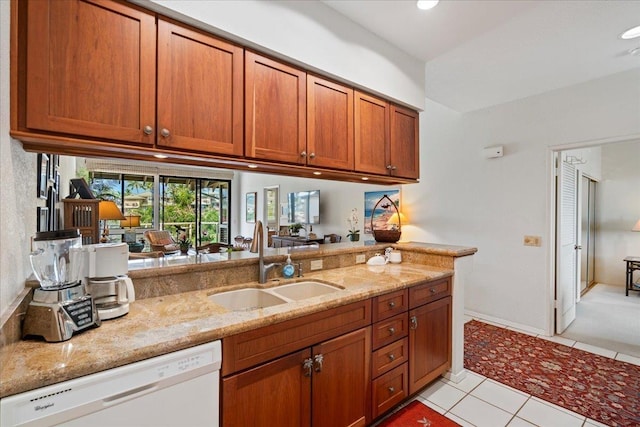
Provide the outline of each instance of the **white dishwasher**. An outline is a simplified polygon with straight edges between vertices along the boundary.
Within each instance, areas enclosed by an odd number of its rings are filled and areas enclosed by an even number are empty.
[[[219,372],[222,360],[220,340],[210,343],[164,355],[1,399],[0,404],[0,427],[25,426],[116,427],[167,426],[199,427],[204,426],[219,426]]]

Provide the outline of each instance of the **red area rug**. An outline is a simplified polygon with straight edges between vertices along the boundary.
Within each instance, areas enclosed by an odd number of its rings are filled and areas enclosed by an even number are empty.
[[[583,351],[549,341],[480,322],[474,320],[465,324],[464,367],[472,371],[592,419],[611,426],[640,426],[640,367]]]
[[[376,427],[460,427],[458,424],[435,411],[431,409],[419,401],[415,400],[383,421]]]

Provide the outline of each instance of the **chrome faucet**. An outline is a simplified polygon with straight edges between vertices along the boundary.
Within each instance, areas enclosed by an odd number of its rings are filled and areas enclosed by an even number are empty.
[[[267,279],[268,272],[275,267],[282,264],[276,263],[264,264],[264,232],[262,223],[260,220],[256,220],[250,252],[259,254],[259,283],[266,283]]]

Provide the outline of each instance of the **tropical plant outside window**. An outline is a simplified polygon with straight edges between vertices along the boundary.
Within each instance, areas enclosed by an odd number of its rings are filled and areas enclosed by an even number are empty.
[[[158,176],[156,181],[154,176],[146,175],[103,173],[94,172],[90,174],[90,185],[96,197],[115,201],[125,216],[140,215],[140,227],[136,227],[136,240],[141,241],[144,229],[162,229],[170,231],[177,238],[180,232],[184,231],[188,239],[196,246],[215,242],[228,243],[228,222],[230,182],[195,178]],[[109,221],[110,236],[116,236],[123,233],[119,221]],[[154,197],[156,185],[159,187],[160,200],[158,202],[158,210],[154,209]],[[154,212],[159,212],[159,218],[154,218]]]

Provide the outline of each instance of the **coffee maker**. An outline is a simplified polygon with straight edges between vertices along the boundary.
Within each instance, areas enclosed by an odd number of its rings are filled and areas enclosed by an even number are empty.
[[[69,340],[74,333],[96,326],[100,326],[100,321],[93,298],[87,292],[82,279],[83,255],[79,229],[36,233],[33,242],[34,250],[30,255],[31,266],[40,286],[34,290],[33,298],[28,306],[23,327],[23,337],[31,335],[43,337],[47,342],[57,342]]]
[[[125,315],[129,312],[129,304],[135,301],[135,293],[132,281],[127,275],[128,271],[129,246],[125,243],[98,243],[100,244],[85,245],[82,249],[84,253],[84,269],[82,275],[90,293],[94,298],[99,318],[105,320],[116,318]]]

